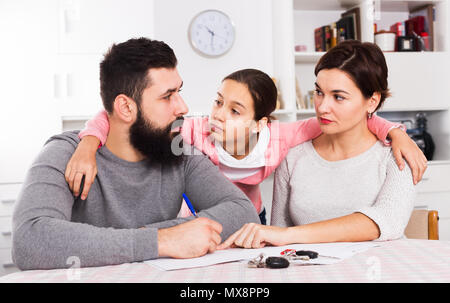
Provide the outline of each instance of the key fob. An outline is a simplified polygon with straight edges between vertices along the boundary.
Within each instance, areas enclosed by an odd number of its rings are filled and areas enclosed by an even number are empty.
[[[300,250],[298,251],[296,251],[296,255],[299,256],[307,256],[311,259],[314,259],[318,257],[318,253],[314,251]]]
[[[265,261],[266,267],[271,268],[285,268],[289,266],[289,262],[286,258],[280,257],[268,257]]]

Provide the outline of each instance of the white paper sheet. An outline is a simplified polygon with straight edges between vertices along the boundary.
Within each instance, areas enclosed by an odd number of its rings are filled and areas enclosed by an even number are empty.
[[[311,264],[334,264],[373,247],[379,246],[378,242],[340,242],[336,243],[304,244],[298,244],[276,247],[268,247],[257,249],[232,248],[224,250],[215,251],[214,253],[205,255],[201,257],[188,259],[183,259],[161,258],[143,262],[162,270],[175,270],[179,269],[200,267],[229,262],[252,259],[263,253],[267,256],[280,256],[280,252],[286,249],[305,250],[311,250],[319,253],[319,257],[308,261],[303,261],[297,260],[292,263]]]

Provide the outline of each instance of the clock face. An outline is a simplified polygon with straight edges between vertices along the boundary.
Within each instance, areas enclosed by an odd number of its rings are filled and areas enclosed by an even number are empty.
[[[233,24],[227,15],[220,11],[216,10],[207,10],[200,13],[194,17],[189,27],[189,40],[193,48],[202,55],[209,57],[217,57],[224,54],[231,49],[235,39],[235,33]]]

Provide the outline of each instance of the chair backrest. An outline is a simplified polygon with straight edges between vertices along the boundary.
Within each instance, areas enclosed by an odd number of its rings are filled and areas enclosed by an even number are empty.
[[[413,239],[422,239],[437,240],[439,239],[438,230],[438,212],[433,210],[415,209],[412,213],[408,224],[405,230],[405,237]]]

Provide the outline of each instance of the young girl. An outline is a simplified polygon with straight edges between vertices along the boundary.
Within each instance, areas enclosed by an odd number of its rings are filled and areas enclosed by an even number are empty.
[[[316,137],[322,133],[316,118],[287,123],[272,122],[270,115],[276,108],[277,90],[272,79],[262,71],[251,69],[244,69],[233,73],[223,79],[209,117],[185,118],[181,133],[184,142],[192,145],[207,155],[214,164],[218,166],[222,173],[245,193],[252,202],[260,216],[262,224],[266,223],[259,185],[265,179],[276,169],[292,147]],[[78,196],[81,178],[79,173],[75,178],[75,172],[83,172],[87,186],[83,190],[81,199],[85,199],[96,174],[96,165],[95,154],[98,146],[105,143],[109,128],[108,117],[106,111],[101,111],[93,119],[88,121],[85,128],[79,135],[82,140],[67,166],[65,176],[72,191]],[[398,129],[402,125],[393,123],[373,115],[368,121],[368,127],[383,143],[388,144],[387,138],[388,134],[392,140],[392,146],[398,165],[402,169],[404,156],[414,173],[414,184],[420,180],[426,165],[426,160],[422,152],[404,131]],[[184,207],[183,215],[187,215],[188,209]]]
[[[253,223],[246,224],[221,244],[218,249],[234,246],[249,248],[258,248],[267,245],[281,246],[296,243],[344,242],[380,240],[392,240],[402,237],[414,206],[415,188],[411,181],[411,172],[409,167],[399,172],[390,148],[379,143],[367,126],[367,117],[377,111],[390,93],[387,80],[388,70],[383,53],[377,45],[372,43],[349,40],[340,43],[322,56],[315,68],[316,88],[314,99],[316,115],[323,133],[318,137],[292,148],[275,173],[271,222],[273,226],[266,226]]]

